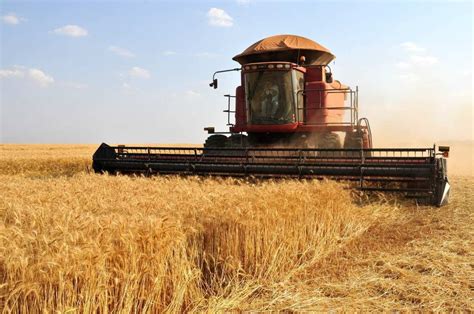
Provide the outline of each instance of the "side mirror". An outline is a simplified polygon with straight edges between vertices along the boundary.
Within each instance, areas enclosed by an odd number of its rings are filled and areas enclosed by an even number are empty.
[[[209,86],[215,88],[213,89],[217,89],[218,85],[218,81],[216,77],[209,85]]]
[[[325,75],[325,79],[327,83],[332,83],[333,81],[332,73],[330,72],[326,72]]]
[[[213,127],[205,127],[204,130],[205,131],[209,132],[207,133],[210,134],[214,134],[215,132],[215,128]]]
[[[439,146],[438,148],[439,152],[443,155],[442,156],[446,158],[450,156],[449,155],[450,147],[448,146]]]

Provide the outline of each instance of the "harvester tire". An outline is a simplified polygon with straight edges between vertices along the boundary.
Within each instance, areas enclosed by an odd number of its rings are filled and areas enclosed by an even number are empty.
[[[212,135],[207,138],[204,144],[204,147],[207,148],[225,148],[228,140],[227,136],[217,134],[219,135]]]
[[[341,143],[339,135],[335,133],[327,132],[329,133],[324,133],[320,138],[318,145],[319,148],[328,149],[340,149],[341,147]],[[338,156],[342,153],[341,152],[335,151],[323,151],[318,153],[318,155],[324,157],[331,157]]]
[[[345,136],[344,143],[344,148],[354,148],[359,149],[363,147],[363,140],[361,135],[357,132],[347,132]]]
[[[364,146],[364,138],[363,133],[355,131],[356,132],[347,132],[344,141],[344,148],[353,149],[362,149]],[[371,152],[366,151],[364,154],[365,157],[371,157]],[[355,153],[353,152],[349,153],[345,153],[349,155],[347,156],[351,156]]]
[[[240,148],[244,148],[248,146],[248,140],[247,136],[240,134],[232,134],[229,139],[230,148],[231,147]]]
[[[325,133],[321,136],[318,147],[321,148],[335,149],[339,149],[343,147],[341,147],[341,142],[340,137],[338,134],[329,132],[330,133]]]

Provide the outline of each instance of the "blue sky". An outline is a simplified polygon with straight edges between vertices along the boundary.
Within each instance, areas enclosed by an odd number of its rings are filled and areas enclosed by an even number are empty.
[[[335,78],[353,87],[359,85],[361,114],[370,118],[376,144],[388,144],[408,139],[430,144],[435,141],[451,139],[473,140],[472,73],[472,4],[468,2],[383,1],[353,2],[306,1],[228,1],[34,1],[1,1],[1,61],[0,65],[1,143],[97,143],[103,141],[114,143],[201,143],[207,135],[201,129],[207,125],[225,129],[226,116],[222,113],[225,103],[224,94],[233,93],[239,81],[239,73],[225,74],[220,77],[220,86],[217,91],[208,87],[213,71],[239,66],[231,58],[259,39],[276,34],[294,34],[308,37],[329,48],[337,57],[332,67]]]

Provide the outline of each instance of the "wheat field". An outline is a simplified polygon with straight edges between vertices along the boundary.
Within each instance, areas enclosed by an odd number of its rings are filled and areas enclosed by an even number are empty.
[[[311,311],[391,310],[474,311],[474,177],[457,175],[450,178],[453,186],[450,205],[440,208],[421,206],[405,200],[379,195],[370,201],[361,200],[341,183],[289,180],[252,182],[233,179],[208,179],[173,177],[143,177],[98,175],[90,172],[91,156],[97,145],[0,145],[0,307],[4,313],[73,312],[99,312],[128,313],[132,312]]]

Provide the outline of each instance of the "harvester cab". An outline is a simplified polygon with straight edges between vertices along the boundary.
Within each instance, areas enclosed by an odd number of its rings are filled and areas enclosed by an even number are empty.
[[[228,99],[228,131],[211,135],[205,143],[206,148],[229,147],[277,147],[340,148],[372,148],[370,126],[367,119],[358,117],[358,88],[354,90],[334,79],[328,63],[336,57],[326,48],[311,40],[302,37],[289,35],[280,35],[264,39],[252,45],[232,59],[240,63],[241,68],[219,71],[214,74],[211,86],[217,88],[216,74],[230,71],[241,70],[241,84],[237,87],[235,96],[226,95]],[[235,107],[231,108],[230,102],[231,98],[235,100]],[[228,138],[223,134],[229,134]]]
[[[373,148],[371,131],[368,119],[359,117],[358,88],[352,89],[333,78],[329,64],[335,57],[328,49],[304,37],[289,35],[277,35],[260,40],[233,58],[241,67],[214,72],[210,86],[216,89],[218,85],[217,74],[233,71],[240,71],[241,81],[234,95],[227,95],[227,121],[228,131],[217,132],[213,126],[204,128],[210,134],[202,147],[132,147],[101,145],[92,158],[95,172],[159,174],[212,175],[268,177],[327,178],[354,182],[353,186],[363,191],[376,191],[397,192],[439,206],[447,202],[450,187],[447,177],[446,157],[449,147],[411,148]]]

